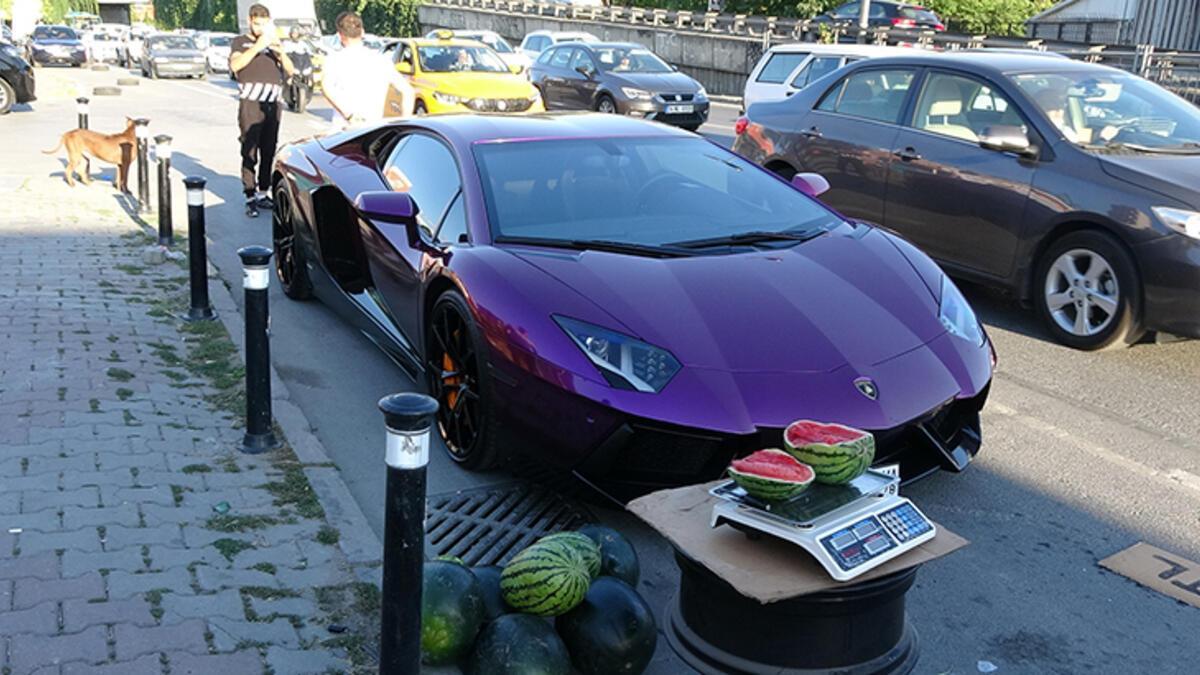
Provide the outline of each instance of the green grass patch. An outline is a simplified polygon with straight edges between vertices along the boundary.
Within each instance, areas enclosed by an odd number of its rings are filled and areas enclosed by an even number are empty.
[[[353,585],[354,597],[355,597],[354,606],[356,612],[366,615],[373,615],[379,611],[381,607],[381,591],[375,584],[366,582],[355,582]]]
[[[135,378],[135,374],[128,370],[117,367],[114,367],[107,369],[106,373],[109,378],[121,382],[128,382]]]
[[[277,571],[277,567],[273,564],[268,562],[260,562],[250,567],[250,569],[266,573],[271,575],[275,575]]]
[[[266,528],[279,523],[278,519],[270,516],[260,515],[235,515],[225,514],[210,517],[205,524],[206,529],[224,532],[244,532]]]
[[[142,275],[144,271],[144,267],[128,264],[119,264],[115,265],[115,269],[131,275]]]
[[[260,586],[245,586],[241,588],[243,594],[262,600],[273,600],[287,598],[295,598],[300,597],[300,593],[290,589],[284,589]]]
[[[133,390],[126,388],[119,388],[116,390],[116,394],[119,400],[123,401],[127,400],[134,395],[135,392]]]
[[[166,369],[159,371],[174,382],[181,382],[187,379],[188,376],[184,373],[178,371]]]
[[[323,519],[325,514],[321,505],[306,477],[301,466],[295,463],[282,465],[283,475],[280,480],[260,485],[258,487],[272,493],[275,506],[291,506],[301,517],[315,519]]]
[[[188,474],[207,473],[213,471],[210,466],[203,464],[192,464],[185,466],[181,469],[182,473]]]
[[[324,545],[332,546],[337,544],[340,538],[340,534],[339,530],[328,525],[322,525],[319,530],[315,538],[316,541]]]
[[[101,412],[100,406],[100,402],[97,398],[89,399],[89,411],[95,413]]]
[[[222,538],[213,542],[213,547],[224,557],[231,562],[240,552],[257,548],[253,544],[241,540],[226,538]]]

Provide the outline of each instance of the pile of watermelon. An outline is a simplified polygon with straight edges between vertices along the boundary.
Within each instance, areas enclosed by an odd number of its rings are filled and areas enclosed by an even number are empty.
[[[614,529],[590,524],[575,532],[560,532],[543,537],[513,557],[505,567],[468,567],[454,559],[438,559],[425,564],[422,604],[422,660],[429,665],[459,664],[467,675],[570,675],[572,667],[584,675],[642,673],[653,655],[657,639],[656,623],[648,605],[635,590],[640,572],[638,558],[631,544]]]
[[[872,433],[837,424],[800,420],[789,425],[784,432],[785,450],[771,448],[758,451],[742,459],[734,460],[728,469],[729,476],[751,496],[766,501],[782,501],[798,497],[814,482],[830,485],[843,485],[859,477],[870,467],[875,455],[875,442]]]

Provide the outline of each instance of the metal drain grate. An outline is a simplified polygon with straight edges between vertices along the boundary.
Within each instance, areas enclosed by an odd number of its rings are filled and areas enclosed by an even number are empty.
[[[438,555],[458,556],[469,566],[484,565],[502,565],[514,555],[537,539],[552,532],[576,528],[594,520],[590,513],[555,492],[536,485],[517,483],[472,489],[430,496],[427,503],[426,539]]]

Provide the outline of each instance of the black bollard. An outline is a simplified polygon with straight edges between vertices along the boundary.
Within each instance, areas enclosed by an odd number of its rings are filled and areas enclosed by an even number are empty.
[[[135,123],[135,134],[137,141],[137,160],[139,212],[145,213],[150,211],[150,196],[148,154],[148,138],[149,132],[147,126],[150,121],[146,118],[136,118]]]
[[[188,212],[188,228],[190,283],[190,307],[184,319],[188,321],[203,321],[216,319],[216,315],[209,300],[207,281],[207,259],[205,225],[204,202],[205,178],[190,175],[184,179]]]
[[[76,100],[77,104],[78,124],[79,129],[89,129],[89,99],[86,97],[78,97]]]
[[[438,409],[437,400],[415,392],[389,395],[379,401],[379,406],[384,415],[387,432],[385,461],[387,466],[380,658],[380,675],[407,675],[420,673],[421,611],[421,596],[423,577],[426,500],[426,476],[433,419]]]
[[[173,231],[171,190],[169,177],[171,160],[171,135],[157,135],[155,139],[155,153],[158,165],[158,245],[169,247],[174,245]]]
[[[246,429],[241,450],[247,453],[254,454],[278,447],[279,443],[272,429],[272,421],[270,375],[268,293],[272,249],[260,246],[248,246],[237,250],[244,266],[243,284],[245,292]]]

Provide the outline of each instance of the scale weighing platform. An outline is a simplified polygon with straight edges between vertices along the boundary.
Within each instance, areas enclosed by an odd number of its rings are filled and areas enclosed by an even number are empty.
[[[739,529],[763,532],[799,545],[812,554],[835,580],[848,581],[898,556],[935,537],[936,527],[909,500],[897,494],[899,478],[877,471],[870,470],[846,485],[832,486],[815,483],[795,498],[782,502],[766,502],[750,497],[731,480],[711,489],[710,493],[719,499],[712,509],[711,528],[727,523]]]

